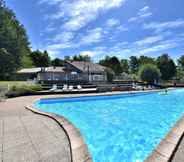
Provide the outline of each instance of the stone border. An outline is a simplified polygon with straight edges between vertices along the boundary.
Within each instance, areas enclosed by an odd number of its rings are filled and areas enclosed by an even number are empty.
[[[70,122],[65,118],[62,116],[57,115],[52,113],[48,113],[42,112],[37,109],[35,109],[33,105],[25,107],[35,113],[49,117],[56,121],[65,132],[68,138],[70,144],[71,158],[72,162],[92,162],[92,158],[88,150],[88,148],[84,141],[83,137],[81,135],[79,130]],[[184,116],[174,125],[176,126],[172,127],[168,134],[165,136],[152,152],[146,159],[145,162],[167,162],[171,161],[181,140],[182,136],[184,136],[184,131],[183,133],[184,127]],[[109,93],[93,94],[81,95],[81,94],[73,96],[74,95],[67,96],[63,96],[62,98],[73,98],[87,96],[107,96],[116,95],[144,93],[155,92],[159,92],[163,90],[148,90],[146,91],[139,91],[119,92]],[[59,99],[60,97],[54,97],[56,98],[49,97],[51,98],[41,98],[44,99]],[[176,88],[172,88],[169,90],[173,90]]]
[[[36,109],[32,106],[26,106],[25,108],[33,112],[34,113],[48,117],[57,122],[57,123],[64,131],[68,139],[70,147],[71,158],[71,162],[92,162],[92,159],[90,153],[89,153],[87,145],[86,145],[82,136],[77,128],[73,126],[73,124],[67,120],[67,119],[62,116],[57,115],[52,113],[47,113],[40,111]]]
[[[182,117],[169,132],[161,142],[157,146],[150,155],[145,161],[146,162],[167,162],[171,161],[181,140],[183,136],[184,130],[184,116],[182,116]]]

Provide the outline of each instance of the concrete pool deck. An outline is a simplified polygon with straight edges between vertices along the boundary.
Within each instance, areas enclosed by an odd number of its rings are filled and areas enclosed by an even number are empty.
[[[59,125],[56,121],[47,116],[39,115],[25,109],[25,105],[30,105],[36,100],[43,98],[71,97],[84,96],[83,95],[78,94],[76,95],[60,95],[38,96],[33,96],[21,97],[9,99],[5,102],[0,102],[0,161],[7,162],[12,162],[34,161],[34,162],[41,161],[50,161],[55,162],[59,161],[66,162],[70,162],[72,159],[71,153],[74,156],[73,161],[86,162],[91,162],[92,160],[88,154],[88,150],[83,150],[86,146],[76,149],[80,152],[71,152],[70,147],[70,142],[65,132]],[[161,143],[154,151],[152,155],[146,161],[153,162],[165,162],[169,160],[181,136],[184,131],[184,117],[178,121],[176,125],[167,136]],[[77,136],[80,137],[80,133],[74,129],[71,125],[61,118],[52,114],[52,116],[58,120],[61,125],[66,124],[68,128],[66,132],[71,131],[74,136],[70,138],[74,138],[73,149],[74,149],[84,143],[80,138],[75,138],[77,134]],[[172,158],[171,162],[179,162],[184,161],[184,140],[180,140],[182,141],[179,146]],[[112,93],[103,93],[98,95],[105,95],[119,94],[119,92]],[[95,94],[85,95],[86,96],[97,95]]]
[[[9,99],[5,102],[0,102],[0,162],[36,162],[40,161],[49,162],[53,161],[54,162],[71,162],[71,159],[69,143],[67,139],[66,135],[56,122],[44,116],[37,115],[25,109],[24,105],[31,103],[35,98],[34,96],[32,97],[21,97]]]

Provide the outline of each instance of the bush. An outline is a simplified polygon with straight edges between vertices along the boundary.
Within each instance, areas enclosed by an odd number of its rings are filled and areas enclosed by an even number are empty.
[[[107,68],[106,71],[107,76],[107,80],[108,82],[112,82],[114,77],[114,72],[109,68]]]
[[[155,65],[151,64],[144,64],[146,65],[142,65],[138,73],[140,79],[143,81],[150,83],[154,83],[154,81],[158,81],[161,75],[160,71]]]
[[[7,89],[3,87],[0,87],[0,102],[4,100],[6,97],[5,95],[7,91]]]
[[[11,86],[9,90],[6,94],[7,97],[16,97],[26,95],[34,94],[38,91],[42,90],[42,87],[39,85],[35,85],[32,84],[28,85],[17,85],[17,86],[15,85]]]

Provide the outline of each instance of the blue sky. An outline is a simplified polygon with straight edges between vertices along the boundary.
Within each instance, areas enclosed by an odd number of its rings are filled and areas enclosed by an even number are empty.
[[[184,53],[184,15],[183,8],[184,4],[183,0],[103,0],[23,0],[6,0],[7,6],[14,10],[18,18],[25,27],[31,43],[32,49],[36,49],[47,50],[52,58],[57,57],[62,58],[67,55],[74,55],[76,54],[89,55],[96,61],[102,58],[106,55],[114,55],[123,58],[127,58],[133,55],[137,56],[144,55],[156,57],[163,53],[169,53],[170,56],[175,59]]]

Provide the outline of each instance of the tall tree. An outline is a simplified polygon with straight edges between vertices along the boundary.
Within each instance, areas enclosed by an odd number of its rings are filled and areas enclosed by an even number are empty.
[[[49,56],[47,52],[47,51],[42,52],[38,50],[37,50],[33,52],[32,52],[30,56],[34,64],[34,66],[39,67],[46,67],[50,66],[51,61]]]
[[[86,61],[90,62],[91,60],[90,56],[86,55],[74,55],[73,57],[73,61]]]
[[[13,56],[9,53],[8,53],[6,49],[2,48],[0,50],[0,76],[1,80],[11,79],[11,77],[14,71],[16,70],[14,66],[10,66],[13,65],[14,65],[14,60]]]
[[[178,65],[181,69],[182,70],[184,71],[184,55],[183,55],[176,61],[178,61]]]
[[[160,70],[161,74],[161,78],[164,80],[168,80],[175,76],[176,74],[176,66],[174,62],[169,56],[168,54],[163,54],[163,55],[157,58],[157,65]]]
[[[136,74],[138,72],[139,66],[139,59],[135,56],[131,56],[129,61],[129,65],[131,73]]]
[[[9,66],[13,66],[14,68],[13,67],[14,72],[23,65],[23,57],[25,60],[26,56],[28,60],[29,58],[30,51],[29,44],[25,29],[24,28],[17,19],[15,15],[12,10],[8,9],[5,5],[4,1],[1,0],[0,3],[0,49],[2,48],[6,50],[8,54],[12,56],[13,61],[11,60],[9,64]],[[0,64],[0,68],[3,68],[1,66]]]
[[[145,64],[141,66],[138,73],[141,80],[149,83],[154,83],[154,82],[159,80],[160,76],[161,75],[159,70],[156,65],[152,64]]]
[[[123,72],[122,69],[121,64],[118,58],[114,56],[112,57],[106,56],[104,60],[100,60],[99,63],[100,64],[104,66],[108,67],[112,69],[116,75],[118,75],[122,73]]]
[[[156,64],[156,62],[154,58],[146,56],[140,56],[138,60],[139,60],[139,66],[146,64]]]
[[[54,66],[63,66],[64,62],[64,61],[58,58],[55,58],[55,59],[51,61],[51,65]]]
[[[129,73],[129,67],[128,60],[127,59],[123,59],[122,58],[121,63],[122,72]]]

